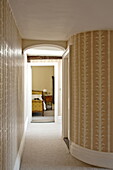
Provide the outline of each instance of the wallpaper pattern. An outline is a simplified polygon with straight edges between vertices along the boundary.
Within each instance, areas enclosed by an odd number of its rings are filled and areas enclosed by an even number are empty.
[[[0,170],[13,170],[14,165],[22,137],[23,133],[23,121],[24,112],[23,114],[24,108],[23,83],[23,59],[21,49],[21,39],[20,37],[17,29],[8,3],[7,0],[0,0]]]
[[[113,95],[113,31],[93,31],[91,32],[87,32],[78,34],[73,36],[73,44],[71,50],[70,64],[71,78],[71,139],[74,143],[86,148],[102,152],[113,152],[113,99],[112,101]]]

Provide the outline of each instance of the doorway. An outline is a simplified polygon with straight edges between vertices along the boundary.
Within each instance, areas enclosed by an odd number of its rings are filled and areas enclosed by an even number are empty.
[[[25,96],[24,100],[25,104],[24,112],[25,120],[25,126],[27,127],[28,122],[31,123],[32,119],[32,67],[37,66],[53,66],[54,68],[54,92],[55,90],[54,97],[54,101],[52,102],[55,102],[54,109],[54,120],[56,123],[59,119],[61,123],[62,117],[62,57],[59,60],[57,56],[61,56],[64,52],[66,50],[61,47],[47,44],[46,45],[42,44],[43,45],[33,46],[29,48],[24,51],[25,65],[25,72],[24,70],[25,76],[25,83],[24,81],[25,87],[24,86],[25,90],[24,95]],[[47,55],[47,57],[48,58],[48,56],[55,56],[57,57],[53,57],[54,59],[45,59],[46,57],[43,57],[43,59],[33,60],[29,62],[27,59],[28,59],[28,56],[40,56],[38,55],[43,56]]]
[[[62,114],[61,112],[62,110],[62,101],[61,103],[62,97],[62,85],[61,81],[62,77],[61,73],[62,67],[61,68],[62,64],[62,61],[60,60],[61,61],[57,61],[49,62],[51,61],[46,62],[42,62],[38,61],[40,62],[31,63],[27,63],[26,78],[26,90],[25,88],[26,94],[26,110],[27,114],[26,115],[30,123],[31,121],[32,123],[32,67],[37,66],[53,66],[54,68],[54,75],[55,79],[54,86],[55,92],[54,97],[55,101],[54,110],[54,121],[57,122],[59,118]]]
[[[47,123],[54,122],[54,110],[55,106],[54,93],[55,89],[54,88],[54,66],[32,66],[32,123]]]

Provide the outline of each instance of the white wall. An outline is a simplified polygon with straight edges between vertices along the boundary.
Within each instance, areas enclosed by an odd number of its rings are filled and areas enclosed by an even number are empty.
[[[58,115],[61,116],[62,116],[62,61],[61,59],[58,63],[58,99],[59,97],[58,104]]]
[[[32,118],[31,116],[32,108],[32,104],[31,102],[32,98],[31,94],[32,96],[32,80],[31,67],[27,62],[27,56],[28,55],[24,54],[24,59],[25,63],[24,70],[24,104],[25,102],[24,107],[24,118],[25,130],[26,128],[29,120],[30,123]]]
[[[31,122],[32,118],[32,72],[31,68],[29,64],[27,64],[27,74],[28,72],[27,81],[27,113],[29,118],[29,122]]]
[[[33,66],[32,69],[32,89],[35,90],[43,91],[43,89],[46,89],[48,93],[52,94],[53,87],[52,86],[52,76],[54,76],[54,67],[52,66]]]

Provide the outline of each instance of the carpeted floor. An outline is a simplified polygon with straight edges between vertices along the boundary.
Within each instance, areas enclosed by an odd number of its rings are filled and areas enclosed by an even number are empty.
[[[32,117],[32,123],[47,123],[54,122],[54,116],[36,116]]]
[[[44,116],[40,116],[40,114],[37,116],[33,116],[32,119],[32,123],[45,123],[54,122],[54,110],[48,110],[44,111]]]
[[[92,166],[86,164],[76,159],[70,155],[66,145],[62,139],[61,136],[61,124],[51,123],[31,123],[28,128],[26,138],[25,146],[24,150],[23,155],[21,166],[21,170],[100,170],[98,169],[103,170],[100,168],[95,168]]]

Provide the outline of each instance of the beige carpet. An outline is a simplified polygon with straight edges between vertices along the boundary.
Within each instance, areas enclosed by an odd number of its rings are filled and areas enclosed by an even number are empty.
[[[76,170],[97,170],[101,169],[102,170],[101,168],[95,168],[80,161],[76,159],[70,155],[65,143],[64,142],[61,137],[61,124],[49,123],[31,123],[28,128],[27,132],[25,146],[22,161],[21,166],[21,170]]]
[[[33,116],[32,119],[32,123],[45,123],[54,122],[54,110],[47,110],[45,111],[44,112],[44,116]]]
[[[32,123],[45,123],[54,122],[54,116],[33,116],[32,119]]]

